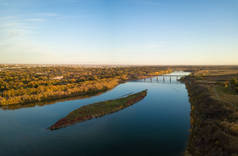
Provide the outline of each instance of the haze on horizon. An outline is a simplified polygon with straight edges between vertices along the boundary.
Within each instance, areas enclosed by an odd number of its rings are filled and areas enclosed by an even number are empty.
[[[197,1],[185,0],[120,0],[116,1],[108,0],[56,0],[52,1],[44,0],[0,0],[0,63],[61,64],[144,64],[148,65],[152,64],[159,65],[197,65],[201,64],[212,65],[238,65],[238,0],[201,0]]]

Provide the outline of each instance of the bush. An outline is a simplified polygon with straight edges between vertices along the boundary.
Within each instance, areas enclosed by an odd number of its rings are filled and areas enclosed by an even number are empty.
[[[231,81],[231,85],[233,86],[237,86],[238,88],[238,79],[237,78],[233,78]]]
[[[238,91],[238,79],[237,78],[233,78],[230,82],[231,86],[231,88],[235,90],[237,93]]]

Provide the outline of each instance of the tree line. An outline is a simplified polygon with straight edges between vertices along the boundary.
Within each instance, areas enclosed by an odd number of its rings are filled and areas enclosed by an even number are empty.
[[[88,95],[94,94],[113,88],[121,82],[132,79],[137,79],[149,77],[153,75],[157,75],[167,73],[171,70],[165,67],[143,66],[119,67],[92,67],[70,66],[35,66],[27,65],[17,66],[11,65],[13,66],[0,66],[0,105],[25,104],[25,103],[38,102],[75,96]]]

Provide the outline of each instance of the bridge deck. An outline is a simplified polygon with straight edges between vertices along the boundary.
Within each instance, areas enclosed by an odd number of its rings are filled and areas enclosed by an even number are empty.
[[[153,76],[157,76],[170,77],[177,77],[188,76],[186,75],[150,75]]]

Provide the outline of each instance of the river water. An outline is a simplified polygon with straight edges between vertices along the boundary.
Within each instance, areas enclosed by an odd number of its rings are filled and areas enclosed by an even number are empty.
[[[187,92],[185,85],[176,80],[176,77],[171,78],[159,76],[147,79],[128,82],[119,85],[115,88],[98,96],[94,96],[89,98],[66,101],[48,105],[31,107],[12,110],[8,110],[0,109],[0,156],[50,156],[54,155],[61,156],[68,156],[72,155],[85,156],[130,156],[134,155],[153,156],[178,156],[183,154],[187,143],[190,125],[189,123],[190,117],[190,105]],[[143,100],[121,111],[99,118],[76,124],[69,127],[60,129],[55,131],[51,131],[46,129],[51,125],[71,112],[81,106],[100,101],[117,98],[140,91],[148,88],[148,94]],[[176,72],[172,74],[188,74],[181,72]]]

